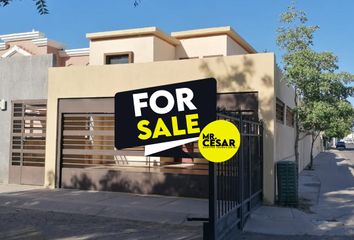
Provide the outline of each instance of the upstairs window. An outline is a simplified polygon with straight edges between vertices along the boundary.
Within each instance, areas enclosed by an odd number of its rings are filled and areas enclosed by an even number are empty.
[[[133,53],[131,52],[125,52],[127,53],[122,53],[106,54],[105,57],[105,64],[109,65],[112,64],[124,64],[133,63]]]
[[[286,115],[286,122],[287,126],[294,127],[294,113],[292,109],[288,107],[287,106]]]
[[[282,101],[277,98],[276,101],[276,120],[279,122],[284,123],[284,109],[285,105]]]

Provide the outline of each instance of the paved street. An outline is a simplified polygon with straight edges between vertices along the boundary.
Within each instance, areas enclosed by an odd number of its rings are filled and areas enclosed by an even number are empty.
[[[150,196],[143,196],[120,193],[67,190],[48,190],[36,187],[12,185],[0,185],[0,239],[120,239],[124,240],[157,239],[181,239],[202,239],[202,230],[201,223],[197,222],[191,223],[185,220],[188,216],[197,217],[205,217],[207,202],[196,199]],[[253,240],[345,240],[354,239],[354,150],[349,149],[345,151],[332,151],[323,153],[315,160],[315,171],[305,171],[301,174],[300,183],[300,195],[302,199],[302,211],[297,209],[262,206],[253,213],[246,226],[246,232],[242,233],[234,239]]]
[[[179,226],[167,224],[162,224],[125,220],[95,216],[35,210],[0,207],[0,239],[18,240],[21,239],[31,240],[54,239],[108,239],[131,240],[140,240],[144,239],[151,240],[159,239],[163,240],[176,239],[183,240],[187,239],[192,240],[202,240],[202,233],[200,227],[184,226]],[[345,240],[353,239],[348,237],[335,237],[331,236],[325,237],[321,236],[283,236],[260,234],[244,233],[234,239],[251,240]]]
[[[0,207],[0,239],[8,239],[12,240],[19,239],[82,239],[112,239],[135,240],[146,239],[150,240],[159,239],[201,239],[201,229],[198,227],[184,226],[137,221],[133,221],[116,218],[101,217],[97,216],[76,214],[52,212],[53,211],[46,211]]]
[[[60,189],[50,190],[37,187],[13,185],[0,185],[0,239],[120,239],[124,240],[137,239],[200,239],[202,235],[201,222],[188,222],[186,217],[205,217],[207,212],[207,200],[184,198],[139,195],[123,193],[69,190]]]

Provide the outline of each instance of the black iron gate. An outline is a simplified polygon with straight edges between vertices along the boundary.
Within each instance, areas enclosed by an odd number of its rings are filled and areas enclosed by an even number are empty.
[[[262,126],[261,122],[251,121],[243,119],[242,114],[232,116],[228,114],[218,114],[218,118],[232,122],[237,126],[241,133],[241,144],[238,153],[229,160],[222,163],[209,163],[209,217],[208,222],[204,223],[204,239],[212,240],[227,239],[235,239],[235,232],[243,228],[244,224],[252,209],[260,203],[262,199],[263,173],[263,161]]]

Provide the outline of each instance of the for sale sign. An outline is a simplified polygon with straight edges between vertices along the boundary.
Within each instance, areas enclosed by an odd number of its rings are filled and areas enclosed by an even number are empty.
[[[150,155],[185,144],[190,142],[197,141],[202,129],[208,124],[216,119],[216,80],[212,78],[186,82],[136,90],[124,92],[120,92],[115,95],[115,148],[120,149],[138,146],[145,146],[145,155]]]

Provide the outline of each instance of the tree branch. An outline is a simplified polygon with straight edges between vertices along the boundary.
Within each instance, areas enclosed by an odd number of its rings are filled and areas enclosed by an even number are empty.
[[[312,133],[308,132],[303,136],[301,138],[300,136],[298,140],[300,141],[304,139],[306,137],[312,135]]]

